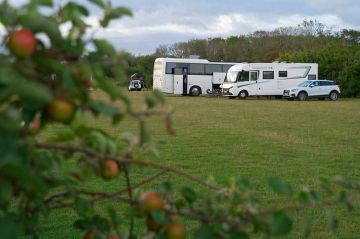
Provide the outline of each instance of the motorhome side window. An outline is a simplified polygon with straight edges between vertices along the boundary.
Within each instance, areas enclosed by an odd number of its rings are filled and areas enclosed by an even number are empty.
[[[288,72],[286,71],[279,71],[279,77],[287,77],[288,76]]]
[[[263,71],[263,79],[274,79],[274,71]]]
[[[222,65],[211,64],[207,64],[206,66],[205,64],[205,74],[207,75],[211,75],[215,72],[222,72]]]
[[[194,75],[204,75],[204,64],[190,64],[189,74]]]
[[[239,80],[237,81],[249,81],[249,72],[247,71],[242,71],[240,74]]]

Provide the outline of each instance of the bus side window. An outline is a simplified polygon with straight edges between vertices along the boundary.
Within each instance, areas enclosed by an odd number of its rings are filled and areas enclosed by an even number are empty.
[[[211,64],[206,64],[205,67],[205,74],[208,75],[213,75],[214,72],[222,72],[222,67],[221,65]]]
[[[223,67],[222,72],[223,72],[227,73],[228,71],[233,65],[228,65],[224,64],[223,66],[222,64],[222,69]]]
[[[174,68],[176,68],[176,63],[169,62],[167,63],[166,64],[166,74],[174,74]]]

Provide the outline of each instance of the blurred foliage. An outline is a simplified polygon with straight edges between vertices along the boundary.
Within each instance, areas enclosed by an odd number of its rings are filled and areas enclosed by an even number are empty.
[[[86,239],[105,238],[185,238],[185,227],[179,222],[179,218],[187,218],[199,222],[198,227],[190,234],[195,238],[246,238],[255,233],[262,233],[268,237],[285,235],[292,230],[294,221],[288,216],[289,212],[314,207],[327,208],[334,204],[343,204],[351,210],[359,197],[360,183],[338,177],[331,180],[322,180],[320,189],[305,189],[295,193],[290,184],[277,177],[269,178],[268,185],[274,192],[293,200],[294,205],[269,210],[262,206],[249,181],[245,179],[230,179],[227,185],[217,185],[180,170],[141,159],[146,154],[158,154],[157,149],[158,142],[153,141],[147,128],[147,119],[151,116],[161,117],[168,135],[173,136],[171,108],[167,106],[163,94],[155,91],[144,98],[145,109],[140,112],[134,112],[131,102],[114,82],[125,80],[127,59],[137,62],[132,70],[150,72],[154,57],[146,56],[135,59],[125,53],[117,53],[112,45],[103,39],[94,39],[89,31],[94,30],[85,22],[90,13],[86,6],[72,1],[65,1],[55,7],[52,0],[32,0],[17,8],[10,6],[8,0],[0,3],[0,22],[7,32],[1,42],[7,49],[0,57],[0,238],[5,239],[22,238],[25,234],[37,239],[41,231],[40,218],[53,210],[70,207],[78,214],[73,226],[80,229]],[[165,173],[175,173],[186,177],[208,188],[208,193],[201,194],[188,187],[175,189],[167,181],[156,191],[147,192],[140,197],[134,190]],[[119,138],[115,138],[86,121],[87,114],[108,117],[114,125],[121,124],[123,117],[131,117],[139,122],[139,133],[124,132]],[[112,6],[110,1],[88,0],[88,4],[94,4],[103,11],[98,26],[107,27],[111,20],[132,15],[127,8]],[[84,187],[84,182],[95,176],[107,181],[115,178],[122,174],[127,187],[114,192],[100,192]],[[138,185],[130,185],[129,166],[135,164],[164,170]],[[107,199],[122,202],[130,212],[122,213],[110,207],[105,213],[93,205]],[[42,141],[35,136],[52,124],[59,126],[59,132]],[[137,216],[146,219],[146,229],[135,235],[133,222]],[[109,97],[109,103],[93,98],[92,90],[101,91]],[[329,210],[329,223],[332,229],[336,228],[337,220]],[[62,24],[69,24],[70,28],[66,34],[60,31]],[[74,161],[74,166],[63,169],[64,161]]]

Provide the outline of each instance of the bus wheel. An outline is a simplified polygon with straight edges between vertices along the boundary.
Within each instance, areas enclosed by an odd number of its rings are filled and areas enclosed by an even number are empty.
[[[239,93],[238,97],[243,100],[246,99],[247,95],[248,97],[248,93],[244,90]]]
[[[192,88],[191,86],[190,92],[190,96],[199,96],[201,93],[201,89],[197,86],[193,86]]]

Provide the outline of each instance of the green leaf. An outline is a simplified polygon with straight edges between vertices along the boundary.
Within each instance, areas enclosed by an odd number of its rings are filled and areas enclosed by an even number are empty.
[[[287,234],[292,230],[292,220],[282,211],[278,211],[272,215],[271,230],[271,234],[275,236],[279,236]]]
[[[328,209],[326,210],[328,219],[329,226],[332,231],[335,231],[338,227],[339,223],[332,210],[330,209]]]
[[[9,177],[15,178],[19,180],[27,187],[32,190],[36,189],[37,192],[43,192],[46,190],[46,186],[45,182],[41,179],[41,174],[33,172],[33,171],[29,169],[19,165],[9,164],[3,166],[2,171]]]
[[[107,148],[106,152],[110,155],[116,155],[117,153],[117,147],[116,143],[112,140],[111,139],[107,139]]]
[[[5,68],[0,69],[0,82],[6,86],[6,90],[2,94],[11,95],[17,95],[21,98],[25,100],[32,100],[44,104],[50,103],[53,97],[50,91],[44,86],[38,83],[26,80],[22,76],[17,73],[17,71],[12,68],[8,67],[3,67]]]
[[[90,2],[94,4],[95,5],[96,5],[101,8],[104,9],[106,8],[106,5],[104,1],[102,0],[87,0]]]
[[[152,211],[151,214],[151,218],[157,223],[162,224],[162,225],[166,223],[166,218],[164,212],[160,211]]]
[[[10,182],[2,180],[1,182],[0,180],[0,203],[8,203],[10,200],[12,196],[13,190],[12,191],[12,186]]]
[[[311,233],[311,220],[308,218],[307,217],[304,223],[303,232],[303,238],[309,238]]]
[[[69,2],[63,7],[62,12],[63,16],[67,18],[65,19],[72,19],[72,16],[77,15],[77,16],[81,15],[85,16],[89,16],[89,12],[88,9],[81,5],[73,2]]]
[[[14,218],[10,217],[2,217],[4,218],[0,218],[0,226],[1,238],[4,239],[13,239],[18,238],[18,231],[20,230],[18,227],[16,222]]]
[[[85,215],[91,210],[93,206],[92,206],[91,202],[88,201],[88,200],[81,198],[77,198],[75,201],[75,207],[79,214],[81,215]]]
[[[116,53],[116,51],[114,47],[108,42],[106,40],[94,39],[93,42],[95,46],[100,54],[110,56],[114,56]]]
[[[164,93],[163,93],[160,91],[156,89],[153,91],[153,93],[156,99],[160,102],[164,104],[166,102]]]
[[[268,179],[268,183],[270,187],[275,193],[284,195],[291,196],[293,195],[293,190],[290,184],[287,182],[278,177],[272,177]]]
[[[29,14],[25,15],[19,16],[19,22],[25,27],[29,29],[35,33],[46,33],[51,40],[55,45],[60,46],[62,42],[62,37],[57,23],[55,19],[52,17],[43,16],[39,14]]]
[[[192,189],[187,187],[183,187],[180,191],[182,195],[187,201],[190,205],[191,204],[196,201],[197,197],[195,191]]]
[[[127,8],[122,7],[118,7],[109,10],[105,12],[105,16],[103,20],[100,23],[102,27],[107,27],[110,21],[114,19],[120,18],[124,16],[132,16],[132,12]]]
[[[51,0],[31,0],[31,3],[36,5],[45,6],[52,7],[53,5],[53,1]]]
[[[244,190],[249,189],[251,188],[251,184],[249,180],[247,178],[241,177],[237,179],[236,182],[236,186],[239,188]]]
[[[114,227],[115,228],[121,225],[123,222],[120,216],[114,208],[108,208],[108,213],[111,219],[111,221]]]
[[[97,78],[98,86],[109,95],[112,100],[120,99],[124,101],[126,103],[124,104],[129,104],[129,100],[119,89],[114,83],[111,79],[107,78],[103,77],[105,78]]]
[[[115,7],[117,8],[112,8],[108,13],[108,17],[111,19],[115,19],[120,18],[124,16],[133,16],[132,12],[128,8],[122,7]]]
[[[74,132],[74,131],[69,128],[62,128],[61,130],[54,135],[52,135],[47,138],[47,142],[59,143],[62,142],[67,142],[75,140],[76,136]]]
[[[195,235],[195,239],[214,239],[218,238],[215,233],[213,229],[210,225],[203,225],[198,229],[196,230]]]
[[[147,96],[145,96],[145,100],[147,107],[148,108],[150,109],[155,107],[157,102],[151,97]]]
[[[139,122],[140,132],[140,144],[143,145],[149,142],[150,140],[150,135],[147,129],[146,124],[144,120],[140,120]]]
[[[90,133],[90,135],[86,138],[85,143],[90,147],[91,147],[97,151],[103,153],[105,153],[107,148],[107,138],[101,132],[97,131],[94,131]]]
[[[92,101],[90,104],[91,109],[96,113],[100,113],[107,116],[113,117],[119,114],[119,112],[117,108],[113,106],[100,101]]]

